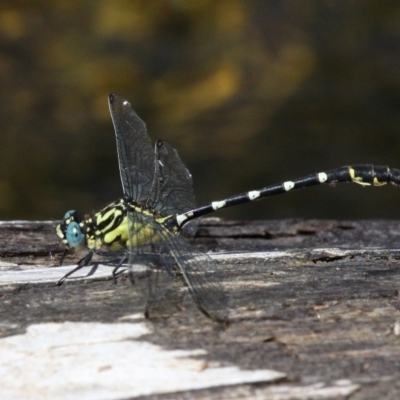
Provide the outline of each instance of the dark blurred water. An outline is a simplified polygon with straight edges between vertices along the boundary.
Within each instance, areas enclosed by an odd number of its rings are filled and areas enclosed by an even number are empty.
[[[305,174],[351,163],[369,162],[400,167],[398,138],[400,130],[400,2],[362,1],[339,2],[238,0],[198,1],[84,1],[75,2],[5,2],[0,5],[0,105],[1,136],[0,157],[0,219],[35,218],[61,218],[66,210],[76,207],[83,212],[94,211],[121,195],[114,136],[107,105],[107,93],[115,92],[127,98],[146,122],[152,139],[163,138],[175,146],[193,174],[198,202],[203,203]],[[322,218],[400,218],[400,188],[362,188],[356,185],[306,189],[226,211],[218,215],[235,218],[317,217]]]

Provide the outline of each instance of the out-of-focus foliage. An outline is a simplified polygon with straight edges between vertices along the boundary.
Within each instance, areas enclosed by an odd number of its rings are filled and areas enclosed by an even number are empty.
[[[4,1],[0,5],[0,218],[61,218],[65,211],[75,207],[88,213],[121,196],[114,136],[107,105],[107,93],[115,92],[127,98],[146,122],[152,139],[163,138],[176,147],[194,176],[196,193],[200,203],[301,175],[350,163],[370,162],[400,167],[400,73],[400,3],[363,0],[344,2],[321,1],[215,0],[125,0]],[[235,217],[399,217],[400,190],[394,188],[364,189],[347,187],[310,189],[224,212]]]

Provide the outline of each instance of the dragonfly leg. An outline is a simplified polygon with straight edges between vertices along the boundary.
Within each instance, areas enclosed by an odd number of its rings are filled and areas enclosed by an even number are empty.
[[[115,285],[117,282],[117,278],[127,270],[125,269],[117,273],[118,269],[120,269],[122,266],[127,257],[126,254],[120,261],[117,266],[113,269],[112,274],[113,280]]]
[[[84,257],[78,262],[77,267],[76,267],[63,276],[57,283],[57,286],[61,286],[68,277],[77,271],[86,266],[89,264],[93,256],[93,251],[89,251],[86,255],[85,257]]]
[[[65,258],[68,253],[68,249],[65,249],[60,259],[59,266],[62,266],[63,262]]]

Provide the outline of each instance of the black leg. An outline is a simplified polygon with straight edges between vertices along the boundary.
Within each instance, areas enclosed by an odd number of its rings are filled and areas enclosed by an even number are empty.
[[[68,253],[69,250],[67,249],[65,249],[60,259],[60,262],[59,264],[61,267],[65,258]]]
[[[86,266],[89,264],[93,256],[93,251],[89,251],[86,255],[86,256],[81,259],[78,263],[76,268],[73,269],[66,274],[57,282],[57,286],[61,286],[68,277],[77,271]]]
[[[113,269],[112,274],[113,280],[115,285],[117,282],[117,278],[127,270],[125,269],[123,270],[118,273],[117,274],[118,269],[122,266],[127,257],[126,254],[120,261],[118,265]]]

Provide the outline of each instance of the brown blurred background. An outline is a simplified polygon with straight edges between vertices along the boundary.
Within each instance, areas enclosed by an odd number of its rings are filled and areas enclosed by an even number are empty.
[[[107,104],[107,93],[115,92],[127,98],[146,123],[151,137],[164,139],[176,148],[193,175],[199,204],[247,190],[350,163],[370,162],[400,167],[400,1],[343,1],[197,0],[108,0],[10,1],[0,2],[0,219],[60,219],[67,209],[76,208],[83,212],[95,211],[121,195],[114,135]],[[219,216],[238,218],[316,217],[327,218],[400,218],[400,188],[363,188],[357,185],[339,185],[335,188],[320,186],[220,212]]]

